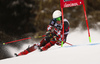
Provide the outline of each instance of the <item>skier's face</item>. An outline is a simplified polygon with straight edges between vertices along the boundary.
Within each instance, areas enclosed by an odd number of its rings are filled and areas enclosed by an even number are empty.
[[[61,24],[61,21],[57,21],[57,24]]]

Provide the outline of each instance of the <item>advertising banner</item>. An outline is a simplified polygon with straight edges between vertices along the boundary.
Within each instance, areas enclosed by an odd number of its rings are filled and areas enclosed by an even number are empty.
[[[81,5],[83,5],[84,1],[82,0],[60,0],[61,4],[62,9],[63,8],[67,7],[71,7]]]

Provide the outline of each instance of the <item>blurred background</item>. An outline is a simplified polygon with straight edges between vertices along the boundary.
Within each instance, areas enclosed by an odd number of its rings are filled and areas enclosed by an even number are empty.
[[[53,11],[58,10],[56,9],[60,10],[60,0],[0,0],[0,44],[2,44],[2,43],[11,41],[27,37],[31,37],[35,36],[44,35],[46,31],[47,26],[51,20],[52,19],[52,15]],[[83,6],[81,6],[83,5],[69,8],[64,8],[64,17],[68,19],[70,23],[70,28],[74,29],[80,25],[81,25],[82,28],[80,29],[85,30],[87,29],[84,15]],[[83,0],[85,1],[85,5],[88,19],[89,27],[90,28],[91,28],[95,29],[100,28],[100,0]],[[4,46],[0,45],[0,59],[3,59],[11,57],[8,53],[6,49],[4,48],[6,45]],[[19,48],[21,47],[21,43],[17,42],[19,43],[9,44],[9,46],[13,46]],[[27,42],[29,41],[24,41]]]

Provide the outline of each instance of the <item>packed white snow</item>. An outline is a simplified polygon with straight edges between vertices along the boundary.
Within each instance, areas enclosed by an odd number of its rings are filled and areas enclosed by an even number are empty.
[[[68,42],[74,45],[74,46],[69,47],[71,46],[67,44],[63,44],[65,45],[62,47],[56,45],[47,50],[48,51],[39,52],[39,50],[37,50],[28,54],[29,55],[25,55],[17,57],[10,58],[2,60],[0,60],[0,64],[100,64],[100,49],[99,51],[100,47],[100,33],[99,35],[100,31],[98,30],[90,29],[91,40],[92,42],[90,43],[89,41],[88,32],[87,30],[83,31],[82,31],[78,28],[69,33],[67,40],[67,42]],[[29,44],[27,44],[23,46],[21,50],[19,50],[19,51],[12,47],[9,47],[8,49],[11,55],[12,55],[16,52],[18,53],[27,48]]]

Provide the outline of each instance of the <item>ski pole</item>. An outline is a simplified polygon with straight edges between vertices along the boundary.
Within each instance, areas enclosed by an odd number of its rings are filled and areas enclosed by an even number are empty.
[[[47,35],[44,35],[40,36],[36,36],[33,38],[38,38],[45,37]],[[51,34],[50,34],[49,37],[53,35]]]
[[[17,40],[4,43],[3,44],[3,45],[11,43],[20,41],[24,40],[31,39],[31,37],[27,37],[29,38],[25,38]]]
[[[63,42],[72,46],[73,46],[73,45],[67,42]]]
[[[47,36],[45,35],[41,35],[43,36],[37,36],[33,38],[39,38]]]

